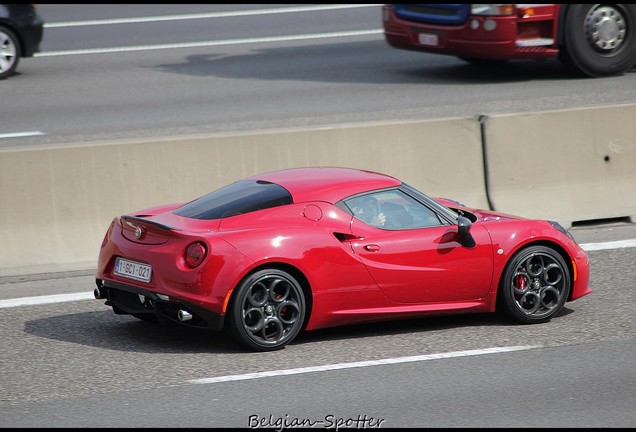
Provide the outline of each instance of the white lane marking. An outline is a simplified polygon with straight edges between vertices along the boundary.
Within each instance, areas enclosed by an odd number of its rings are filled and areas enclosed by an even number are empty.
[[[271,8],[253,10],[216,12],[192,14],[174,15],[147,17],[129,18],[94,20],[75,21],[51,23],[44,23],[45,29],[54,28],[84,26],[106,25],[150,22],[169,21],[199,19],[247,16],[301,12],[347,9],[369,7],[381,7],[381,4],[345,4],[341,5],[305,6],[301,7]]]
[[[87,293],[82,292],[78,293],[40,296],[19,298],[4,300],[0,300],[0,309],[5,308],[34,305],[72,301],[94,299],[92,291]],[[587,251],[596,250],[619,249],[624,248],[636,247],[636,239],[624,240],[597,243],[580,244],[582,248]]]
[[[279,370],[214,377],[189,380],[187,382],[195,384],[208,384],[233,381],[249,380],[254,379],[319,372],[384,365],[424,361],[448,358],[472,356],[497,353],[501,353],[539,348],[542,346],[512,346],[508,347],[498,347],[483,349],[431,354],[375,360],[347,363],[330,364],[321,366],[308,367],[292,369]]]
[[[38,131],[31,131],[29,132],[20,132],[12,133],[0,134],[0,139],[5,138],[23,137],[30,136],[45,135],[45,133]]]
[[[50,295],[18,298],[5,300],[0,300],[0,308],[6,308],[24,306],[46,304],[81,300],[94,299],[94,296],[92,292],[78,292],[80,293]]]
[[[46,57],[76,55],[112,53],[119,52],[128,52],[165,49],[204,47],[210,46],[234,45],[255,43],[274,42],[316,39],[334,38],[381,34],[384,32],[380,29],[372,29],[368,30],[347,31],[328,33],[308,34],[281,36],[249,38],[213,41],[207,41],[167,44],[118,47],[75,50],[42,52],[35,53],[35,57]]]
[[[636,239],[629,239],[627,240],[623,240],[613,241],[598,243],[588,243],[579,245],[585,250],[589,251],[626,248],[636,247]]]

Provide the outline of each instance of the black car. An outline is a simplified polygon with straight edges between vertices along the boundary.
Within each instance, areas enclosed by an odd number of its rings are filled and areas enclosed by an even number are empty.
[[[33,4],[0,4],[0,79],[6,78],[14,73],[21,58],[31,57],[40,50],[40,45],[43,35],[43,31],[44,21]]]

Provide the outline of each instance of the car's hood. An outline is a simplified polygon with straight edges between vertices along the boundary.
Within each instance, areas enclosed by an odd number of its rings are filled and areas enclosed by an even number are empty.
[[[473,214],[477,217],[477,222],[485,222],[494,220],[498,221],[513,220],[522,220],[527,219],[522,217],[499,212],[478,209],[462,208],[464,210],[469,212]]]
[[[477,220],[472,222],[485,222],[494,220],[498,221],[511,220],[522,220],[527,219],[522,217],[495,211],[468,207],[457,201],[445,198],[436,197],[435,200],[439,203],[447,207],[456,212],[468,213],[474,215]]]

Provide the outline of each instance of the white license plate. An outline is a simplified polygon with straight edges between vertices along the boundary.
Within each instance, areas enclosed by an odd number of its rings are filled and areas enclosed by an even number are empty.
[[[128,260],[120,258],[117,258],[115,264],[114,273],[120,276],[145,282],[149,282],[151,278],[152,272],[152,268],[151,266]]]
[[[439,42],[438,39],[438,35],[434,34],[419,33],[418,36],[419,43],[422,45],[435,46],[437,46]]]

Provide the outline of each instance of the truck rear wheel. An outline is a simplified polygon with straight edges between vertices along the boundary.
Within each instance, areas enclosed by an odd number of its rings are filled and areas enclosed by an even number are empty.
[[[560,23],[562,30],[559,51],[559,58],[565,65],[577,73],[592,77],[621,75],[633,67],[636,63],[636,6],[628,4],[577,4],[571,5],[564,9],[565,17]]]

